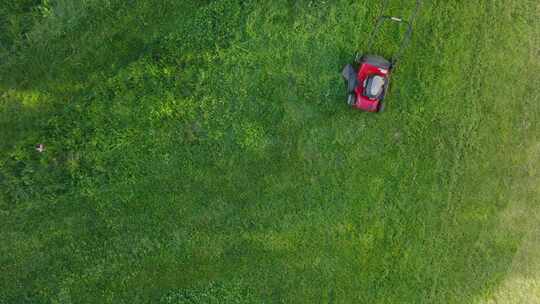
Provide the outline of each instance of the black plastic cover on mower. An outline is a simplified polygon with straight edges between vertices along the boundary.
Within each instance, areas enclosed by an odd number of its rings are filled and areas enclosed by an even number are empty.
[[[355,89],[358,85],[357,72],[355,68],[350,64],[349,64],[343,69],[342,73],[342,77],[343,76],[347,83],[347,87],[348,93],[353,93]]]
[[[380,56],[374,55],[364,55],[361,59],[361,63],[366,63],[379,67],[379,68],[388,70],[392,67],[391,62]]]

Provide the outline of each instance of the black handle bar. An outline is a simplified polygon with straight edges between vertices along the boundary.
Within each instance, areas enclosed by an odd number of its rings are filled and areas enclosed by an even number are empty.
[[[407,28],[407,30],[398,50],[392,57],[391,62],[392,67],[395,66],[402,55],[405,48],[409,45],[411,38],[413,30],[412,23],[416,18],[421,4],[421,0],[416,0],[416,6],[414,11],[411,17],[411,21],[404,20],[403,18],[384,15],[382,14],[388,5],[388,0],[384,0],[381,11],[381,15],[377,20],[376,26],[371,33],[368,42],[367,50],[370,51],[372,48],[376,34],[377,34],[383,24],[388,21],[396,22],[400,24],[404,24]],[[358,53],[356,57],[356,61],[359,62],[361,58],[361,54]]]

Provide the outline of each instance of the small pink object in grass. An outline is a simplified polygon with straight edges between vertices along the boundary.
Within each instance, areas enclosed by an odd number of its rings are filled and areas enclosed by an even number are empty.
[[[45,148],[46,147],[42,144],[37,144],[36,147],[36,151],[38,151],[40,153],[44,152]]]

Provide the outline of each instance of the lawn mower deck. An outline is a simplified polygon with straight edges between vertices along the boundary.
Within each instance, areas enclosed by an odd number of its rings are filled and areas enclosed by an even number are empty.
[[[347,80],[348,94],[348,104],[360,110],[368,112],[380,112],[384,106],[383,101],[389,85],[392,64],[389,61],[379,56],[371,55],[366,55],[361,58],[357,68],[350,64],[345,67],[343,71],[343,77]]]

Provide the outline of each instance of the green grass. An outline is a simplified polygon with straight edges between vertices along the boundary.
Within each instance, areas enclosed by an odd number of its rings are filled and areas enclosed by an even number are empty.
[[[531,235],[538,223],[540,185],[537,169],[540,109],[540,8],[534,0],[426,1],[416,22],[413,40],[394,76],[385,114],[373,115],[351,111],[346,105],[340,70],[358,49],[362,49],[380,5],[378,0],[294,1],[223,0],[205,1],[17,0],[0,4],[0,288],[0,303],[495,303],[518,292],[523,299],[540,301],[538,275],[525,265],[538,264],[538,238]],[[399,34],[387,27],[376,51],[388,55]],[[408,14],[413,1],[391,0],[390,14]],[[40,155],[33,149],[36,143],[45,143],[46,151]]]

